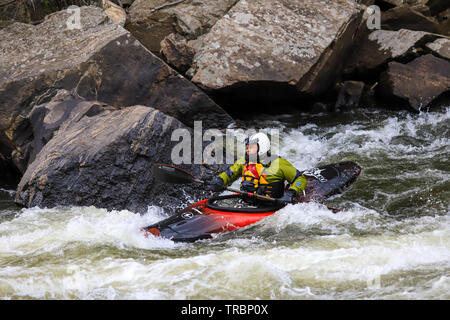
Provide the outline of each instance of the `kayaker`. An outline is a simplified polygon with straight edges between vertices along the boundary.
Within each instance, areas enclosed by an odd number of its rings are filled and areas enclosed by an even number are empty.
[[[306,178],[288,161],[276,155],[271,155],[270,150],[271,149],[270,140],[265,133],[260,132],[251,136],[245,140],[246,150],[245,158],[239,159],[224,172],[215,177],[207,186],[207,190],[218,192],[223,190],[242,175],[241,188],[242,191],[268,196],[276,199],[283,203],[293,203],[297,194],[304,191],[307,183]],[[290,187],[285,192],[285,181],[290,182]]]

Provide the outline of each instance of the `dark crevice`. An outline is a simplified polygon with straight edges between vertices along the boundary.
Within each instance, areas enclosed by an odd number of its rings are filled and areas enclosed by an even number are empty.
[[[379,9],[382,11],[386,11],[388,10],[396,7],[395,5],[385,1],[381,0],[376,0],[374,4],[375,5],[376,5],[381,8]]]
[[[20,181],[22,175],[20,171],[15,167],[10,158],[4,156],[4,155],[0,154],[0,188],[11,190],[15,190]]]
[[[240,83],[232,86],[211,92],[206,92],[209,96],[235,119],[247,119],[252,117],[256,113],[274,114],[298,112],[306,109],[308,97],[302,95],[297,91],[296,87],[285,83],[279,83],[267,81],[262,81],[258,82],[249,82],[244,84]]]
[[[448,106],[450,106],[450,90],[448,90],[437,97],[424,109],[420,111],[422,111],[426,112],[431,111],[445,111]]]

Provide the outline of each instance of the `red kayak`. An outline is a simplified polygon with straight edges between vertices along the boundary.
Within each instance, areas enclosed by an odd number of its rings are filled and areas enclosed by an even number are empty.
[[[252,224],[264,218],[273,214],[284,206],[277,202],[258,200],[239,194],[234,194],[202,200],[189,206],[172,216],[155,224],[142,228],[147,235],[151,234],[178,241],[192,242],[197,240],[211,238],[214,234],[232,231]],[[341,192],[355,181],[361,170],[360,166],[353,162],[343,162],[303,171],[308,183],[305,194],[297,196],[297,202],[320,201],[330,196]]]
[[[184,209],[175,215],[154,225],[144,228],[145,231],[150,233],[177,241],[193,241],[201,239],[210,238],[212,234],[232,231],[254,223],[268,216],[273,214],[284,205],[279,205],[261,206],[261,204],[253,206],[249,203],[247,204],[240,194],[232,194],[234,195],[221,196],[203,200],[196,203]],[[229,200],[248,207],[222,207],[219,203]]]

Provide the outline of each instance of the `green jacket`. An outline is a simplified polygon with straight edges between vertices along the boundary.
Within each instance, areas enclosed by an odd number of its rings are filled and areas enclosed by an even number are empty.
[[[278,198],[282,196],[284,192],[284,181],[287,180],[290,184],[289,190],[290,189],[294,190],[298,194],[306,189],[307,179],[288,161],[280,157],[274,157],[259,161],[264,165],[264,169],[262,173],[265,174],[265,178],[269,185],[269,193],[266,188],[257,192],[261,194],[266,194],[274,198]],[[229,185],[241,176],[245,165],[245,159],[243,158],[238,160],[224,172],[219,175],[224,182],[224,185]]]

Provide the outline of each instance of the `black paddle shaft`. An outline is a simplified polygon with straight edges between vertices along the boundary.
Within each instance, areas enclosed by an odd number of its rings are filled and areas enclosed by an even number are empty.
[[[205,181],[196,178],[193,174],[186,170],[177,167],[172,165],[157,163],[152,165],[151,171],[154,177],[158,180],[169,183],[180,184],[184,184],[191,183],[195,182],[205,184]],[[253,193],[244,192],[238,189],[227,187],[226,190],[248,196],[263,200],[275,202],[279,202],[277,199],[260,195]],[[342,211],[336,208],[326,206],[326,207],[334,212]]]
[[[181,184],[193,183],[194,182],[205,184],[205,181],[198,179],[192,174],[186,170],[170,165],[157,163],[152,165],[152,172],[153,176],[157,179],[168,183]],[[276,199],[252,193],[244,192],[240,190],[228,187],[227,190],[233,192],[258,198],[258,199],[272,201],[277,202]]]

